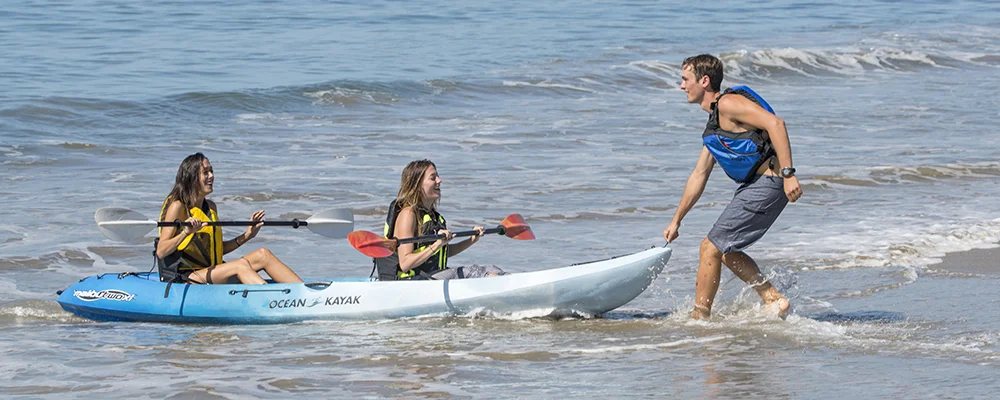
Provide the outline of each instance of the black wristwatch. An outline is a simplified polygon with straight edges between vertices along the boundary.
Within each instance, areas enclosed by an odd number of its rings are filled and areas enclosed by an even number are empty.
[[[792,167],[781,168],[780,175],[784,178],[788,178],[794,176],[796,169]]]

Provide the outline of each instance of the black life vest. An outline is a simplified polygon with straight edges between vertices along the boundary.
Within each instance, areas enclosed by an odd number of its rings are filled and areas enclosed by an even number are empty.
[[[434,273],[447,268],[447,262],[448,246],[446,245],[441,248],[425,262],[405,272],[400,269],[398,251],[387,257],[374,259],[375,266],[378,272],[378,280],[427,279]],[[433,210],[428,210],[417,207],[413,207],[420,222],[419,236],[436,234],[440,229],[446,229],[446,221],[442,215]],[[384,236],[389,239],[395,238],[394,231],[395,222],[402,208],[398,206],[395,199],[390,204],[384,228]],[[425,243],[415,243],[415,252],[425,251],[434,241],[424,242]]]

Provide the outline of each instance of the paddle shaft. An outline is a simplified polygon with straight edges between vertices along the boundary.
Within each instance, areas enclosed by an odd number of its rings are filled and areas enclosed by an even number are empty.
[[[289,221],[269,221],[267,220],[258,222],[248,221],[219,221],[205,222],[205,226],[252,226],[261,223],[265,226],[290,226],[294,228],[297,228],[301,226],[308,226],[308,221],[294,219]],[[174,227],[191,226],[191,224],[183,221],[172,221],[168,222],[162,221],[157,223],[157,227],[173,226]]]
[[[446,236],[442,234],[435,234],[431,235],[420,236],[402,239],[395,239],[398,244],[429,242],[442,239]],[[506,228],[501,225],[494,228],[486,229],[483,233],[484,235],[491,234],[497,234],[504,235],[506,232]],[[467,231],[453,232],[455,237],[475,236],[479,232],[475,230],[471,230]]]

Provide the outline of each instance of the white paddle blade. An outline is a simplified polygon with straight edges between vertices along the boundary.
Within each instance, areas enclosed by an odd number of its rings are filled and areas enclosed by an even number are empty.
[[[332,238],[346,238],[348,234],[354,230],[354,216],[350,209],[331,209],[319,213],[307,219],[307,223],[306,227],[315,233]]]
[[[131,210],[123,208],[99,208],[94,217],[99,229],[103,235],[112,240],[126,242],[136,242],[157,226],[157,222],[149,220],[143,215]]]

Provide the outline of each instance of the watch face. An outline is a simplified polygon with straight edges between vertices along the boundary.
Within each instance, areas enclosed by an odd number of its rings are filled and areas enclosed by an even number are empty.
[[[795,172],[795,168],[782,168],[781,173],[782,177],[789,177],[793,176]]]

